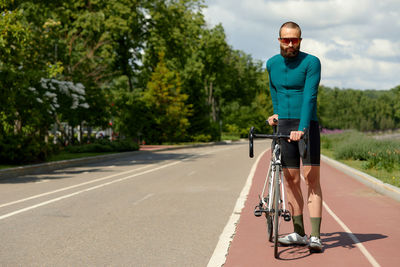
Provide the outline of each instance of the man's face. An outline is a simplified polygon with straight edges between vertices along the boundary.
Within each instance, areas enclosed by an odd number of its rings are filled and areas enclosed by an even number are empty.
[[[289,28],[285,27],[281,29],[279,42],[280,40],[280,45],[281,55],[286,58],[292,58],[296,57],[299,53],[300,49],[301,38],[300,37],[300,33],[299,29],[295,28]]]

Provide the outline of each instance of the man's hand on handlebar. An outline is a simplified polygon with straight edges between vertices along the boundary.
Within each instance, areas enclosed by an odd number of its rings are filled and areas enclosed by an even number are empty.
[[[268,118],[268,122],[270,126],[277,125],[278,125],[278,114],[275,114],[273,115]]]
[[[291,131],[290,136],[290,140],[289,138],[288,142],[293,141],[298,141],[303,137],[304,133],[303,131]]]
[[[302,131],[291,131],[290,135],[290,139],[288,139],[288,142],[294,141],[298,141],[304,136],[304,132]],[[268,121],[269,125],[272,126],[278,125],[278,114],[273,114],[275,115],[270,116],[267,121]]]

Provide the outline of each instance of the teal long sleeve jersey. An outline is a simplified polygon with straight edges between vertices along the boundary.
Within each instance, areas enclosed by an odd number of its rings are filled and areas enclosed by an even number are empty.
[[[320,60],[314,56],[300,51],[299,54],[294,58],[287,59],[279,54],[274,56],[268,60],[266,64],[269,76],[270,92],[273,105],[274,114],[278,114],[280,119],[300,119],[298,131],[303,131],[310,126],[310,120],[318,121],[317,116],[317,98],[318,88],[321,76],[321,67]]]

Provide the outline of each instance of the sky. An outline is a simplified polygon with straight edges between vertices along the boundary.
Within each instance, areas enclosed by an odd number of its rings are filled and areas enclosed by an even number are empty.
[[[299,24],[302,30],[302,36],[301,51],[317,56],[321,60],[322,68],[321,85],[331,87],[361,89],[375,89],[379,90],[390,89],[400,85],[400,0],[255,0],[204,0],[207,7],[203,10],[207,23],[211,27],[221,22],[227,36],[227,42],[235,49],[241,50],[251,55],[254,59],[265,61],[272,56],[279,53],[279,45],[278,38],[280,26],[287,21],[293,21]]]

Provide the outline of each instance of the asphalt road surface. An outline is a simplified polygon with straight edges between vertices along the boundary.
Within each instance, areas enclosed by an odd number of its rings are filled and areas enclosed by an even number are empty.
[[[117,157],[111,160],[80,167],[64,169],[43,175],[27,176],[0,181],[0,266],[7,266],[206,266],[213,252],[247,178],[254,161],[248,157],[248,145],[243,143],[163,151],[141,151],[128,157]]]
[[[267,141],[256,141],[255,159],[248,158],[248,143],[239,143],[162,151],[142,151],[89,165],[64,169],[41,175],[26,176],[0,181],[0,266],[222,266],[366,266],[398,266],[400,259],[398,245],[400,241],[400,203],[377,193],[325,162],[321,162],[321,182],[323,190],[324,202],[321,238],[325,247],[323,254],[309,254],[307,247],[279,247],[279,259],[273,258],[273,245],[266,240],[265,220],[253,216],[254,206],[258,204],[258,198],[266,173],[269,154]],[[282,227],[282,233],[292,232],[291,223],[285,223]],[[310,233],[307,209],[305,213],[305,232]],[[303,183],[303,193],[307,189]]]

